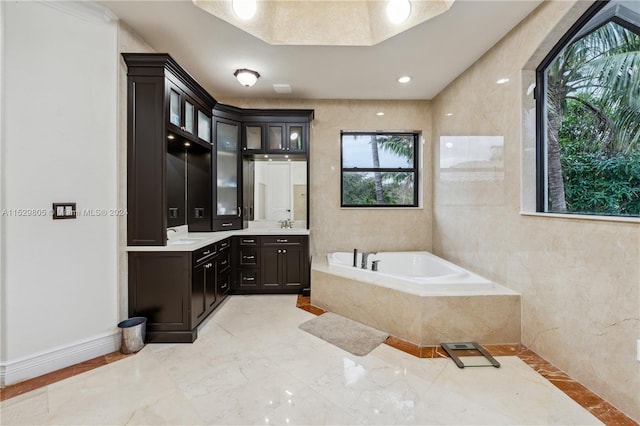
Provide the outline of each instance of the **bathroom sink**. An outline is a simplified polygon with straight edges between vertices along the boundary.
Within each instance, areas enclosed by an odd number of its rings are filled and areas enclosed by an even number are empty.
[[[185,239],[169,240],[167,244],[168,245],[188,245],[196,243],[201,241],[205,238],[183,238]]]
[[[268,232],[275,233],[293,233],[297,232],[304,231],[304,229],[298,228],[279,228],[277,229],[269,229]]]

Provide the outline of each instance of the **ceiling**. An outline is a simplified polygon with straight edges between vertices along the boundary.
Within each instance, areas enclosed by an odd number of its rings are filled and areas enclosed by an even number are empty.
[[[373,46],[272,45],[197,7],[190,0],[168,1],[101,1],[158,52],[169,53],[208,91],[217,99],[234,98],[375,99],[431,99],[471,65],[543,1],[541,0],[490,1],[480,0],[456,0],[448,11]],[[250,68],[262,74],[255,86],[248,89],[237,82],[232,73],[239,68]],[[277,94],[273,89],[272,84],[289,84],[293,89],[291,94]],[[414,79],[404,86],[395,80],[401,75],[409,75]],[[323,0],[328,8],[339,1]],[[504,76],[495,76],[496,80]]]

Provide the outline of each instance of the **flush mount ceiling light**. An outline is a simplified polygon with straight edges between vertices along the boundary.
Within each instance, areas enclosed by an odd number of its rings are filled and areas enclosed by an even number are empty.
[[[509,78],[502,78],[498,80],[497,79],[496,83],[501,85],[504,84],[508,83],[510,81]]]
[[[400,24],[407,20],[411,12],[411,5],[409,0],[389,0],[387,4],[386,12],[389,20],[394,24]]]
[[[241,19],[247,20],[252,18],[256,15],[257,5],[256,0],[232,0],[232,7],[235,15]]]
[[[383,112],[377,112],[376,115],[379,116],[383,116],[386,114]]]
[[[240,83],[246,87],[250,87],[254,85],[257,81],[260,76],[258,72],[252,70],[246,69],[237,69],[234,74]]]
[[[410,82],[412,78],[409,76],[402,76],[397,79],[397,81],[400,83],[405,84]]]

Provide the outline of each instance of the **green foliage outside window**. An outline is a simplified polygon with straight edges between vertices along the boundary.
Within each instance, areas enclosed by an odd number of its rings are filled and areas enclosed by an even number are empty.
[[[546,141],[546,211],[552,212],[625,216],[640,216],[640,30],[635,22],[621,25],[619,21],[605,21],[594,30],[578,37],[560,51],[544,71],[545,75]],[[597,22],[597,15],[589,22]],[[616,2],[612,1],[609,5],[614,6]]]

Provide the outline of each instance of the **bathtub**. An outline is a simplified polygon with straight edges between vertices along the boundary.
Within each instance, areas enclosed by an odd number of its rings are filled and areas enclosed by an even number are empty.
[[[356,267],[353,266],[353,253],[347,252],[336,252],[327,254],[327,259],[329,267],[345,273],[351,278],[356,278],[373,284],[391,288],[415,295],[425,295],[433,291],[464,290],[469,291],[490,289],[495,286],[492,282],[428,252],[422,251],[409,252],[382,252],[368,256],[366,269],[361,268],[362,253],[357,255]],[[372,261],[378,261],[378,271],[371,271]]]
[[[442,342],[459,342],[474,341],[484,344],[505,344],[520,343],[521,318],[520,295],[512,290],[477,275],[428,252],[418,251],[414,252],[381,252],[368,257],[366,270],[360,268],[361,256],[356,259],[357,267],[353,267],[353,252],[336,252],[313,258],[311,272],[311,304],[326,311],[335,313],[386,332],[391,335],[421,347],[437,346]],[[371,262],[379,259],[378,271],[371,271]]]

